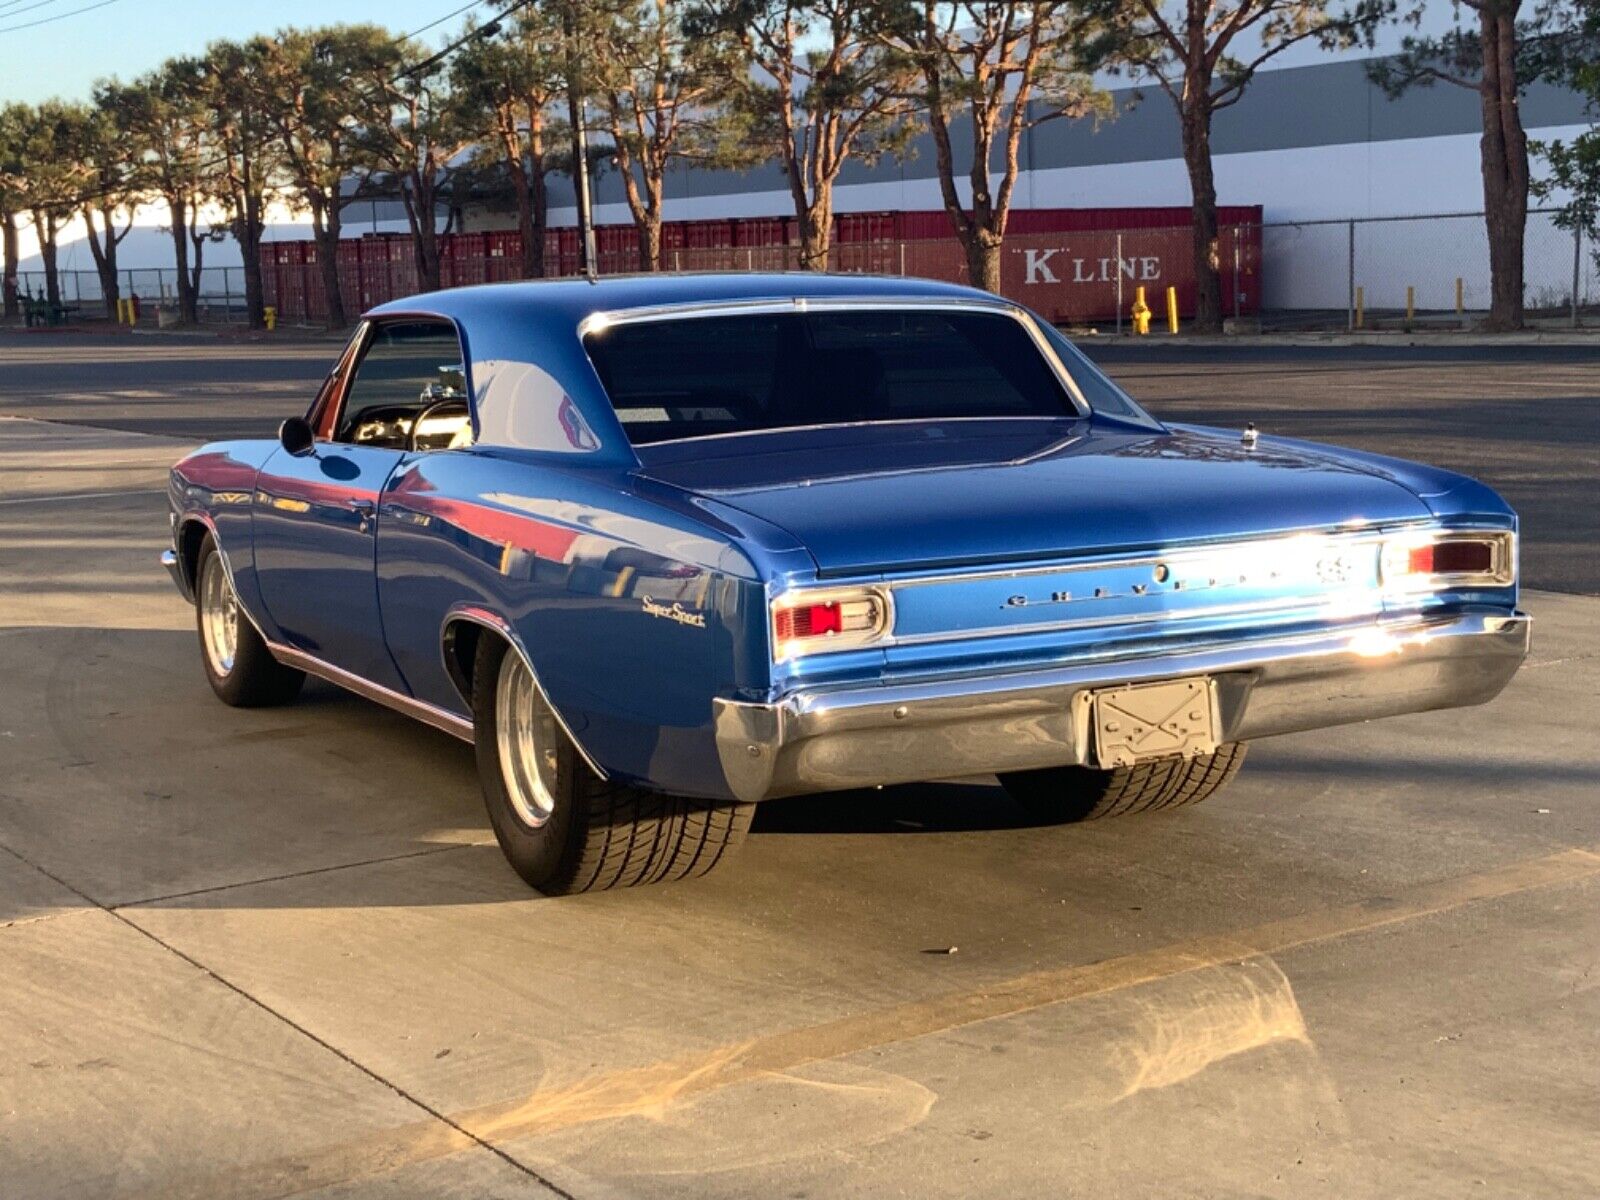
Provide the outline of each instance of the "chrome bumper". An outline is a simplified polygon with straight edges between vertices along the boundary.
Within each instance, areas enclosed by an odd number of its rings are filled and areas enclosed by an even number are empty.
[[[166,568],[175,585],[186,600],[192,603],[194,599],[180,561],[175,551],[170,548],[161,552],[160,557],[161,565]]]
[[[769,704],[715,700],[715,733],[723,771],[733,795],[744,800],[1092,762],[1087,723],[1074,720],[1075,697],[1090,689],[1193,675],[1208,675],[1216,681],[1221,741],[1239,741],[1387,716],[1484,703],[1501,691],[1528,653],[1531,622],[1528,615],[1479,614],[1385,623],[1350,632],[1270,639],[1158,656],[1111,658],[1039,671],[843,690],[800,692]]]

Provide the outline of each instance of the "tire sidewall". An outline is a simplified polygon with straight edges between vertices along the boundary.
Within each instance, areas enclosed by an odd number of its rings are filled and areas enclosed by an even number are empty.
[[[571,857],[577,821],[573,783],[576,764],[571,748],[563,743],[558,748],[557,780],[551,790],[555,808],[547,821],[535,828],[524,821],[510,799],[498,747],[498,681],[505,656],[514,652],[501,639],[485,634],[480,640],[473,673],[474,751],[486,806],[497,839],[508,861],[524,881],[538,890],[554,881]],[[541,694],[538,703],[546,703]]]
[[[204,672],[214,692],[226,703],[237,706],[243,702],[243,681],[248,672],[245,638],[247,631],[255,632],[241,612],[235,645],[233,668],[225,674],[220,674],[214,669],[208,645],[205,613],[202,596],[204,579],[213,560],[221,561],[221,554],[213,536],[209,532],[205,535],[196,560],[194,577],[196,628],[200,643],[200,656]]]

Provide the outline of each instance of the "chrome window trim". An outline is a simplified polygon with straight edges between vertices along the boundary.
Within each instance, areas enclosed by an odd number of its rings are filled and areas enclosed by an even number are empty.
[[[373,339],[379,330],[388,325],[411,323],[437,324],[449,328],[456,341],[457,354],[461,362],[472,441],[465,447],[441,447],[436,449],[466,449],[479,444],[480,428],[477,399],[472,376],[472,364],[467,352],[467,341],[463,327],[456,318],[435,313],[406,311],[369,315],[362,319],[363,324],[355,336],[362,340],[356,354],[344,367],[345,376],[341,381],[341,392],[331,426],[332,432],[336,433],[344,418],[350,386],[357,380]],[[358,445],[354,443],[340,441],[330,436],[325,443],[331,445]],[[401,451],[411,454],[424,454],[436,451]]]
[[[1009,316],[1021,325],[1065,392],[1080,418],[1091,416],[1093,411],[1077,384],[1025,308],[1000,298],[962,297],[943,298],[920,296],[867,298],[842,296],[838,297],[800,297],[731,301],[697,302],[594,312],[583,318],[577,325],[577,335],[593,369],[593,360],[584,341],[588,335],[619,325],[728,316],[854,311],[967,311]],[[830,424],[898,424],[902,421],[844,422]],[[691,440],[687,438],[672,438],[646,444],[652,445]],[[749,430],[741,433],[777,432],[781,430]],[[965,419],[984,420],[1001,418],[978,417]]]
[[[935,421],[941,424],[968,422],[980,423],[1007,422],[1036,422],[1081,421],[1082,417],[1064,413],[1060,416],[1014,416],[913,418],[867,421],[823,422],[770,429],[753,429],[711,434],[692,435],[645,443],[644,447],[759,436],[777,433],[791,433],[832,429],[872,428],[882,426],[894,426]],[[1081,438],[1075,434],[1059,440],[1036,454],[1009,461],[1005,465],[1021,464],[1054,452]],[[886,474],[924,474],[941,470],[958,468],[927,467],[906,469],[896,472],[872,472],[874,478]],[[841,479],[862,478],[866,475],[829,477],[828,483]],[[734,492],[712,492],[707,494],[734,494]]]

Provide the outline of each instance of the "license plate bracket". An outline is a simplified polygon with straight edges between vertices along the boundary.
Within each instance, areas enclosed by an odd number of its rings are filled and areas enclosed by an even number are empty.
[[[1102,768],[1129,766],[1142,761],[1167,757],[1196,757],[1214,752],[1218,746],[1217,731],[1220,725],[1215,684],[1208,676],[1101,689],[1082,694],[1090,724],[1092,752],[1095,764]]]

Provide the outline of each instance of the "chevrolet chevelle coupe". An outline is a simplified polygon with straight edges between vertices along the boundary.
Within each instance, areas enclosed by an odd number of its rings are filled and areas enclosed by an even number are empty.
[[[1035,817],[1063,821],[1188,804],[1213,794],[1238,771],[1250,739],[1382,716],[1481,703],[1500,692],[1527,653],[1530,619],[1518,611],[1516,517],[1493,491],[1465,477],[1414,463],[1279,438],[1164,423],[1149,416],[1048,324],[1012,303],[955,285],[864,277],[723,275],[497,285],[421,296],[369,312],[304,416],[289,417],[276,439],[213,443],[171,471],[172,544],[163,561],[196,610],[202,663],[216,695],[232,706],[288,703],[311,673],[473,743],[491,823],[510,863],[531,886],[554,894],[700,875],[727,857],[766,798],[991,773]]]

